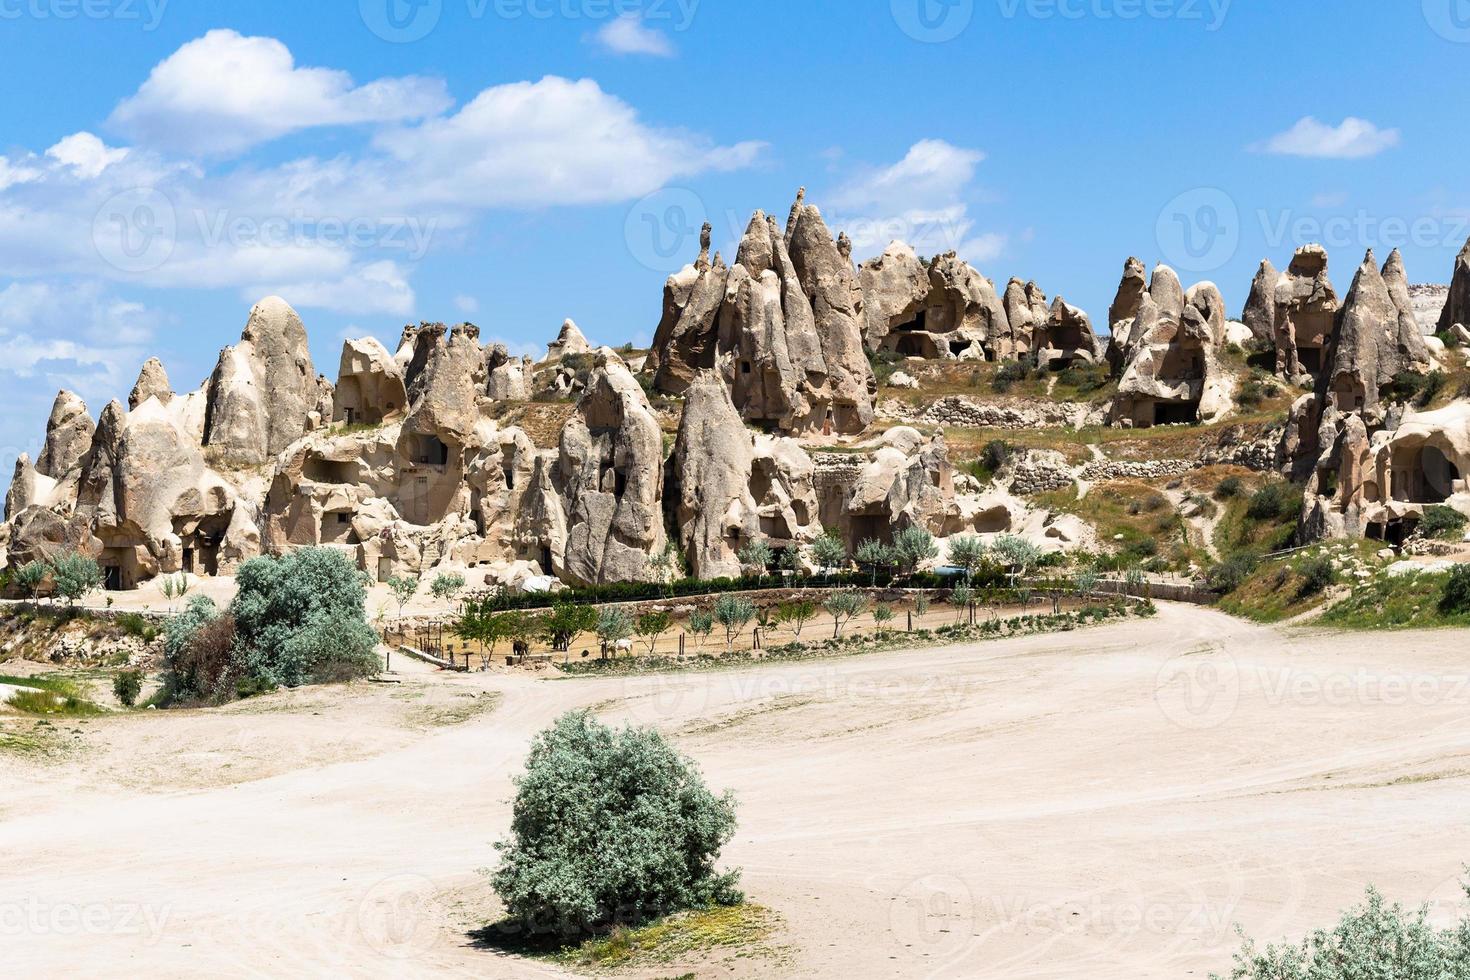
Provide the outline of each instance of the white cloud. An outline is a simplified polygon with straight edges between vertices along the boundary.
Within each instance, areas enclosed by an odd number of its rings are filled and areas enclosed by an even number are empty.
[[[605,50],[619,55],[647,55],[659,57],[672,57],[675,53],[672,43],[665,34],[644,24],[637,13],[631,13],[611,20],[594,34],[595,41]]]
[[[466,315],[471,315],[477,313],[479,309],[479,302],[473,297],[461,294],[455,296],[453,300],[454,305],[458,311]]]
[[[164,316],[138,303],[121,298],[98,283],[47,281],[10,282],[0,293],[0,343],[6,354],[0,362],[0,375],[22,379],[46,397],[63,387],[76,392],[94,409],[131,385],[146,354],[144,348],[164,323]],[[6,430],[6,439],[29,438],[26,432]]]
[[[1400,144],[1401,132],[1397,129],[1381,129],[1369,121],[1350,116],[1336,127],[1324,123],[1310,116],[1303,118],[1288,130],[1252,147],[1257,152],[1314,158],[1351,159],[1371,157]]]
[[[154,68],[137,93],[117,105],[108,123],[139,142],[167,149],[206,154],[232,154],[298,130],[318,126],[398,122],[423,118],[444,111],[451,103],[443,80],[415,77],[385,78],[357,87],[346,72],[323,68],[297,67],[289,49],[275,38],[243,36],[231,30],[212,30],[203,37],[185,44]]]
[[[1345,192],[1322,192],[1313,196],[1310,201],[1311,206],[1315,208],[1329,210],[1343,207],[1349,201],[1349,195]]]
[[[1003,253],[1009,237],[999,232],[976,233],[976,222],[970,213],[971,202],[978,195],[973,185],[976,171],[986,155],[980,151],[958,147],[941,140],[924,140],[914,144],[897,164],[861,171],[832,194],[833,215],[828,221],[835,231],[844,230],[852,237],[857,258],[866,258],[879,252],[895,239],[905,241],[923,256],[954,250],[973,264],[995,260]]]
[[[126,158],[129,152],[127,148],[109,148],[100,138],[88,132],[78,132],[62,139],[46,151],[46,156],[70,168],[79,176],[85,179],[95,179],[109,166]]]
[[[7,157],[0,156],[0,192],[13,185],[28,182],[38,179],[42,175],[42,171],[12,163]]]
[[[389,314],[408,317],[414,313],[415,299],[414,292],[396,263],[384,260],[353,269],[343,275],[320,280],[281,280],[264,282],[244,289],[241,294],[243,301],[254,302],[264,295],[277,295],[287,298],[294,306],[319,307],[352,314]]]
[[[547,76],[539,81],[511,83],[484,90],[456,114],[382,132],[374,144],[395,159],[373,178],[376,184],[397,186],[423,203],[480,207],[526,207],[609,203],[640,197],[679,177],[741,168],[752,164],[765,145],[754,141],[719,147],[706,138],[678,130],[656,128],[641,122],[634,107],[603,91],[595,81]]]

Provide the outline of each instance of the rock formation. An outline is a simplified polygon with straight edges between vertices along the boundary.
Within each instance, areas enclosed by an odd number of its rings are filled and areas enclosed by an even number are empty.
[[[1009,357],[1014,349],[1005,309],[993,283],[950,251],[924,266],[906,243],[893,242],[881,256],[859,267],[866,324],[865,343],[870,351],[886,350],[927,359],[995,359]]]
[[[172,388],[162,363],[155,357],[147,360],[144,364],[129,398],[129,409],[134,409],[150,398],[156,398],[162,404],[167,405],[173,398]]]
[[[1449,293],[1438,323],[1438,332],[1450,332],[1457,324],[1470,329],[1470,239],[1456,258]]]
[[[845,237],[834,241],[818,210],[799,195],[783,234],[763,212],[756,211],[743,237],[734,268],[727,268],[718,254],[709,260],[710,229],[703,230],[699,259],[666,281],[662,316],[649,359],[657,390],[676,395],[686,392],[698,372],[718,367],[732,389],[732,399],[744,418],[785,432],[810,432],[818,429],[849,433],[859,432],[871,422],[876,385],[863,346],[863,301]]]
[[[402,368],[375,337],[344,341],[334,394],[332,420],[349,424],[379,424],[406,411],[408,402]]]
[[[557,337],[548,347],[547,360],[557,360],[566,355],[583,354],[590,352],[591,347],[586,338],[573,320],[568,319],[563,322]]]
[[[1114,421],[1138,427],[1169,423],[1217,422],[1233,409],[1233,379],[1219,360],[1227,331],[1224,300],[1215,284],[1204,282],[1185,292],[1172,268],[1162,265],[1155,267],[1148,291],[1139,295],[1133,317],[1120,320],[1109,349],[1109,360],[1123,365],[1112,415]],[[1139,271],[1130,262],[1126,267],[1119,297],[1130,295]],[[1129,300],[1122,309],[1135,305]]]
[[[488,397],[496,401],[528,401],[531,396],[531,380],[532,366],[529,358],[521,359],[511,358],[504,344],[495,344],[487,350],[488,385],[487,390]]]
[[[1321,245],[1311,244],[1298,248],[1285,274],[1277,274],[1269,261],[1262,261],[1241,319],[1256,337],[1270,341],[1276,352],[1276,373],[1285,379],[1307,385],[1322,373],[1335,328],[1340,302],[1328,276],[1328,254]]]
[[[662,508],[662,434],[641,387],[616,354],[604,347],[597,352],[593,376],[574,413],[562,431],[557,470],[565,494],[568,532],[564,560],[564,578],[575,585],[648,580],[654,576],[648,560],[662,549],[665,541]]]
[[[95,427],[81,398],[70,391],[60,391],[56,397],[46,428],[45,444],[36,463],[37,473],[59,480],[75,468],[89,452],[94,435]]]
[[[238,346],[224,348],[208,384],[208,407],[204,429],[203,443],[221,456],[244,465],[264,463],[301,436],[310,424],[309,414],[318,407],[319,391],[302,322],[294,310],[279,297],[269,297],[253,307]]]
[[[1414,321],[1401,258],[1395,250],[1381,272],[1370,249],[1359,269],[1340,314],[1329,351],[1328,363],[1320,384],[1319,403],[1346,412],[1377,412],[1380,388],[1390,382],[1399,371],[1428,371],[1430,363],[1423,339]]]

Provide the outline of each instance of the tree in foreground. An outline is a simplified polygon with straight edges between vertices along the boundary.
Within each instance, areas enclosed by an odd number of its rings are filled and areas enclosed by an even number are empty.
[[[615,649],[618,643],[631,637],[635,628],[632,616],[625,609],[610,606],[602,609],[597,618],[595,630],[604,648],[612,647]]]
[[[818,608],[816,601],[803,599],[784,603],[779,608],[777,617],[779,622],[789,627],[792,631],[794,636],[799,637],[804,626],[816,615]]]
[[[554,602],[550,613],[539,618],[538,623],[541,635],[557,652],[568,651],[577,636],[594,630],[597,626],[599,614],[595,607],[569,602]]]
[[[654,654],[656,645],[660,637],[672,627],[672,616],[666,612],[649,612],[638,616],[635,622],[635,630],[639,637],[648,644],[650,656]]]
[[[13,574],[12,581],[27,593],[33,605],[37,602],[39,590],[44,583],[49,571],[45,563],[38,561],[32,561],[18,568]]]
[[[735,834],[735,803],[731,794],[713,795],[693,762],[672,749],[655,730],[628,728],[617,732],[599,723],[587,711],[565,715],[535,739],[513,803],[510,839],[497,845],[502,857],[491,882],[507,908],[507,925],[527,935],[567,942],[617,926],[635,926],[681,910],[742,902],[737,872],[718,873],[715,866],[721,849]]]
[[[828,530],[811,545],[812,559],[829,576],[833,569],[846,569],[849,559],[848,550],[841,537],[834,531]]]
[[[1450,980],[1470,976],[1470,921],[1462,920],[1455,929],[1438,930],[1428,922],[1428,907],[1410,911],[1397,904],[1388,905],[1376,890],[1369,888],[1365,903],[1346,912],[1334,928],[1316,931],[1298,945],[1269,946],[1262,952],[1248,939],[1235,957],[1235,966],[1224,980],[1392,980]]]
[[[707,610],[696,610],[690,614],[687,631],[696,637],[696,645],[701,651],[705,641],[713,631],[715,622],[713,613]]]
[[[237,593],[229,608],[235,627],[235,649],[248,676],[268,687],[346,680],[375,674],[383,666],[376,650],[379,637],[367,623],[364,606],[366,593],[363,580],[352,563],[337,550],[307,547],[279,558],[264,556],[243,563],[237,575]]]
[[[751,601],[742,597],[727,594],[719,597],[713,609],[714,620],[725,629],[728,651],[733,649],[734,640],[756,615],[756,609]]]
[[[56,593],[65,598],[70,606],[100,587],[103,581],[102,571],[95,560],[73,551],[67,551],[50,560],[51,572]]]
[[[867,598],[856,590],[845,590],[832,593],[824,600],[823,607],[834,618],[834,639],[839,637],[844,624],[861,613],[867,606]]]

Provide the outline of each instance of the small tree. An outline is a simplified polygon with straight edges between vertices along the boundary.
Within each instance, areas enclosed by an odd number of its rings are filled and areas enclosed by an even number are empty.
[[[735,873],[720,874],[714,869],[721,849],[735,832],[734,800],[728,793],[717,798],[708,790],[698,769],[652,729],[609,730],[584,711],[563,716],[534,740],[524,774],[516,780],[510,839],[497,845],[502,857],[492,877],[493,887],[505,904],[509,923],[517,935],[552,933],[567,942],[617,925],[632,927],[679,910],[742,902]]]
[[[397,604],[401,623],[403,616],[404,608],[417,592],[419,585],[418,576],[391,576],[386,583],[389,587]]]
[[[871,576],[870,584],[876,587],[876,580],[879,568],[888,568],[896,562],[896,552],[889,546],[876,539],[867,539],[861,542],[854,556],[859,564],[869,568]]]
[[[921,594],[915,600],[915,611],[919,617],[923,617],[929,612],[931,604],[930,598],[926,595]]]
[[[797,600],[780,605],[778,612],[778,621],[792,629],[793,635],[799,637],[803,628],[816,614],[818,608],[817,603],[811,600]]]
[[[933,535],[922,527],[912,526],[903,529],[895,536],[894,553],[898,563],[905,573],[913,574],[921,563],[938,558],[939,550]]]
[[[171,612],[175,600],[183,598],[192,589],[192,584],[189,580],[187,573],[181,571],[177,577],[167,576],[162,581],[161,590],[165,598],[169,600],[169,606]]]
[[[449,625],[449,632],[467,642],[475,643],[479,647],[483,660],[485,644],[490,641],[490,614],[485,603],[470,601],[465,604],[455,621]]]
[[[141,692],[143,677],[142,672],[137,670],[125,670],[118,673],[114,678],[113,688],[114,694],[120,703],[127,708],[134,707]]]
[[[830,594],[823,603],[823,608],[834,618],[834,639],[839,637],[844,624],[858,615],[866,608],[867,600],[863,594],[855,590],[843,590]]]
[[[1086,600],[1091,598],[1095,592],[1100,581],[1100,577],[1097,571],[1089,567],[1078,571],[1075,577],[1075,585],[1077,594]]]
[[[778,564],[783,573],[789,573],[793,578],[798,575],[801,569],[801,549],[799,545],[793,544],[782,551]]]
[[[1025,539],[1014,535],[1001,535],[994,543],[993,550],[1002,563],[1007,567],[1011,585],[1013,589],[1018,579],[1027,575],[1041,559],[1041,552],[1038,547]]]
[[[73,551],[67,551],[51,560],[51,572],[56,592],[67,599],[69,607],[100,587],[104,578],[97,561]]]
[[[738,556],[743,568],[754,568],[762,581],[768,572],[773,556],[773,550],[767,541],[757,538],[750,541],[740,548]]]
[[[726,594],[719,597],[714,608],[714,619],[726,632],[727,652],[733,649],[734,639],[756,615],[755,605],[749,600],[739,596]]]
[[[650,655],[654,653],[658,639],[671,628],[672,618],[668,612],[650,612],[641,615],[636,619],[635,630],[638,636],[647,642]]]
[[[696,610],[689,616],[688,627],[688,632],[696,637],[696,646],[702,650],[704,642],[713,631],[715,624],[714,615],[708,610]]]
[[[951,594],[950,603],[956,610],[956,623],[963,617],[963,612],[971,603],[974,599],[974,590],[968,586],[961,586],[954,589]]]
[[[604,648],[615,647],[619,641],[625,640],[633,635],[634,625],[631,615],[623,608],[608,606],[600,611],[596,622],[595,631]]]
[[[890,622],[895,618],[895,612],[890,606],[883,604],[878,604],[873,611],[873,616],[875,624],[875,628],[878,635],[882,636],[887,625]]]
[[[834,531],[828,530],[811,545],[813,560],[824,572],[828,579],[833,568],[845,568],[849,560],[847,548],[841,537]]]
[[[949,563],[963,571],[966,585],[971,585],[975,575],[985,564],[988,559],[989,547],[982,539],[974,535],[957,535],[949,540],[948,545]]]
[[[551,613],[542,617],[538,623],[540,634],[556,651],[568,651],[575,636],[595,630],[598,622],[598,612],[595,607],[568,602],[554,602]]]
[[[36,605],[40,588],[44,583],[49,570],[46,564],[40,561],[32,561],[20,567],[14,572],[13,581],[29,595],[32,605]]]
[[[430,593],[438,600],[451,602],[466,588],[466,581],[463,575],[458,573],[442,572],[435,576],[430,585]]]

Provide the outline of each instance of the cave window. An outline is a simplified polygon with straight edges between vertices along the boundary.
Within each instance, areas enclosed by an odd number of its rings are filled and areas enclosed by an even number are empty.
[[[621,497],[625,492],[627,488],[627,478],[626,474],[620,471],[615,471],[615,483],[614,494]]]
[[[741,374],[750,374],[752,370],[752,364],[748,361],[741,361]]]
[[[348,524],[350,520],[350,515],[346,512],[338,512],[336,515],[336,522],[340,525]]]
[[[423,464],[438,465],[444,465],[448,463],[449,453],[448,446],[436,436],[419,436],[416,462]]]
[[[344,410],[344,420],[347,425],[352,425],[355,420],[355,409],[351,407],[346,407]]]
[[[503,466],[504,482],[507,490],[515,490],[515,479],[513,467],[508,463]]]

